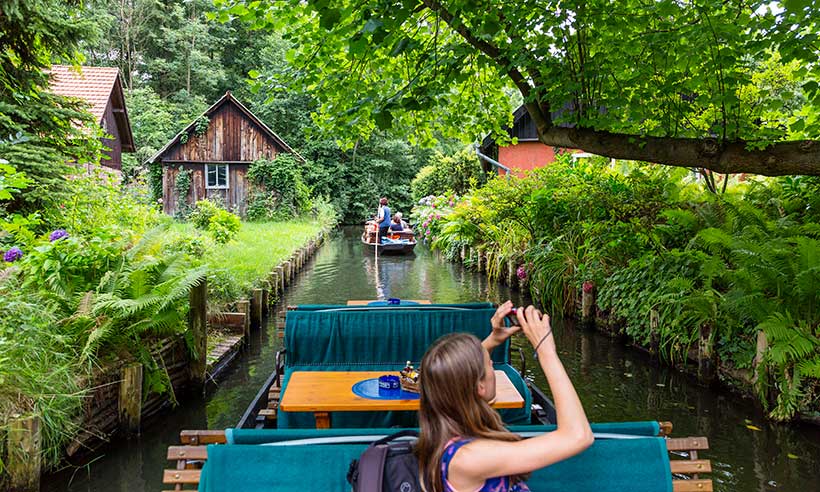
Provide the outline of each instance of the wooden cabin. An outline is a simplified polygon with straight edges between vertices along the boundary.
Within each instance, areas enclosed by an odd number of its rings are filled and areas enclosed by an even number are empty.
[[[180,189],[176,184],[180,172],[188,172],[190,177],[185,203],[191,205],[204,198],[220,198],[227,208],[244,216],[250,187],[246,176],[250,165],[258,159],[273,159],[281,152],[293,153],[300,160],[304,160],[294,150],[235,98],[229,91],[222,97],[199,117],[181,131],[146,163],[161,163],[163,176],[163,212],[172,215],[177,212]]]
[[[505,128],[511,138],[517,138],[517,143],[499,146],[490,134],[484,138],[480,147],[480,152],[498,161],[509,169],[515,174],[522,175],[529,170],[546,166],[555,161],[556,152],[572,151],[542,144],[539,138],[535,124],[524,105],[514,111],[513,115],[514,119],[511,127]],[[553,118],[557,118],[558,112],[553,112]],[[504,174],[503,170],[498,168],[499,174]],[[570,126],[565,123],[560,126]],[[487,165],[483,164],[488,171]]]
[[[136,148],[125,104],[124,92],[118,68],[114,67],[98,67],[84,66],[79,69],[64,65],[53,65],[49,71],[50,79],[50,92],[67,97],[79,99],[88,103],[90,112],[107,135],[101,139],[102,143],[108,150],[103,150],[107,158],[102,159],[100,164],[118,174],[122,167],[122,152],[135,152]]]

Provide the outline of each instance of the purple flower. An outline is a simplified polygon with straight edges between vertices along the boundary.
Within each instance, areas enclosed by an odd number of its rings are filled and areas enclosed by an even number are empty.
[[[524,280],[527,278],[527,272],[524,266],[525,265],[520,265],[517,269],[516,274],[519,279]]]
[[[6,251],[3,257],[5,262],[13,262],[18,260],[23,257],[23,253],[20,248],[15,246]]]
[[[56,241],[63,238],[67,238],[69,235],[66,230],[62,229],[57,229],[52,232],[49,236],[49,241],[52,242]]]
[[[454,202],[451,200],[449,203],[450,208],[451,207],[454,206]]]

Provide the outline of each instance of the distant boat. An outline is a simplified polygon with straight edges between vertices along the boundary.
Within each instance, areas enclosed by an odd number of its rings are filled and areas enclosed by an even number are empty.
[[[382,239],[381,243],[377,243],[378,227],[376,223],[372,221],[368,221],[365,225],[361,238],[361,242],[369,248],[378,248],[379,254],[408,254],[413,252],[416,242],[414,234],[411,229],[406,229],[402,231],[398,231],[390,230]]]

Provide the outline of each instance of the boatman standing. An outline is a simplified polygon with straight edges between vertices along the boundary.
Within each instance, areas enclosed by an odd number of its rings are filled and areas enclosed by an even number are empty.
[[[377,222],[379,229],[377,240],[377,244],[381,244],[381,238],[388,233],[391,222],[391,212],[388,206],[388,200],[386,197],[382,197],[379,202],[379,206],[377,218]]]

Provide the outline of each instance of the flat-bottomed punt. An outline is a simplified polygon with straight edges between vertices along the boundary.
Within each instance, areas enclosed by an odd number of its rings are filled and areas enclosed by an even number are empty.
[[[320,305],[298,306],[287,312],[285,327],[285,348],[276,355],[276,369],[234,429],[181,432],[181,446],[169,446],[168,459],[176,462],[176,469],[165,470],[163,481],[178,490],[197,485],[201,491],[243,491],[350,490],[345,478],[349,462],[358,457],[370,442],[405,428],[412,429],[418,426],[415,407],[402,407],[406,403],[354,401],[356,407],[317,407],[323,398],[312,398],[302,406],[289,407],[292,390],[298,398],[298,380],[307,372],[354,373],[337,386],[346,400],[354,380],[399,371],[408,360],[417,362],[431,342],[445,334],[461,330],[484,338],[490,331],[489,319],[496,309],[488,303],[449,305],[380,303],[376,305],[327,306]],[[637,492],[688,492],[712,490],[712,481],[700,476],[711,471],[711,462],[699,458],[697,453],[709,448],[706,437],[670,439],[671,423],[649,422],[592,423],[596,439],[592,447],[578,456],[534,472],[528,482],[532,490],[564,490],[570,492],[609,490]],[[550,399],[527,379],[511,365],[509,341],[491,353],[495,369],[508,380],[519,401],[499,411],[509,430],[526,437],[554,429],[555,414]]]
[[[378,254],[409,254],[413,252],[416,245],[416,240],[413,231],[408,229],[401,231],[390,231],[382,238],[381,242],[377,242],[378,232],[378,228],[374,222],[368,222],[366,225],[361,237],[361,241],[363,245],[371,250],[378,249]]]

